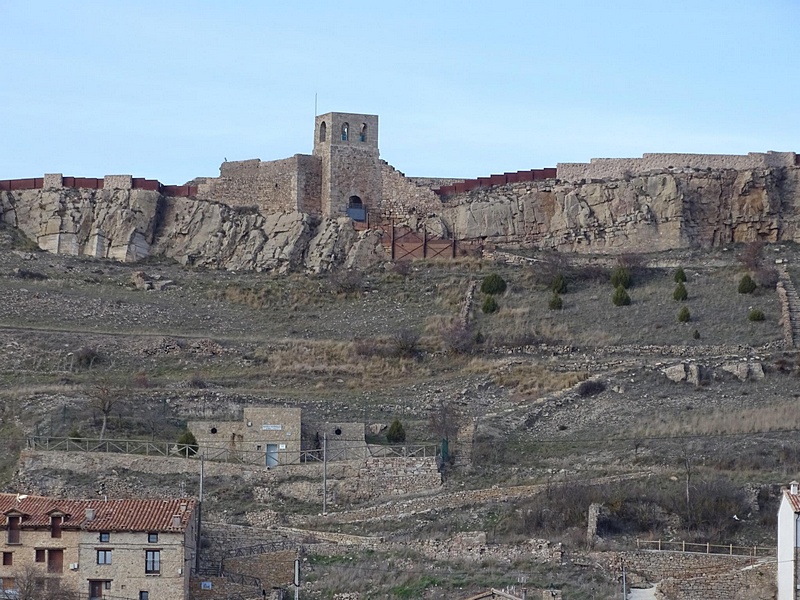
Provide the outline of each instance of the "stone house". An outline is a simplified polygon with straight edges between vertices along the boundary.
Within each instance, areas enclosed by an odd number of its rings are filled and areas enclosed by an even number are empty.
[[[51,590],[60,587],[74,590],[90,600],[112,597],[131,598],[141,600],[181,600],[187,598],[191,570],[195,563],[195,554],[198,514],[195,499],[166,499],[82,500],[0,493],[0,510],[4,516],[3,557],[0,575],[3,590],[11,598],[26,579]]]
[[[189,422],[187,426],[198,442],[198,455],[210,459],[235,461],[272,467],[283,465],[299,464],[307,460],[317,461],[322,459],[322,442],[327,433],[328,461],[362,459],[369,455],[365,440],[364,425],[360,423],[318,423],[302,422],[302,409],[276,406],[262,407],[244,407],[242,421],[205,420]]]
[[[800,585],[800,565],[798,549],[800,548],[800,494],[798,481],[791,481],[789,489],[784,489],[778,512],[777,553],[778,566],[777,570],[778,600],[795,600],[798,596],[798,589]]]

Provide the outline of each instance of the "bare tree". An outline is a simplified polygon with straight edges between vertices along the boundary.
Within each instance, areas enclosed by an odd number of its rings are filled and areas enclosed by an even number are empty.
[[[91,394],[91,406],[102,414],[102,423],[100,437],[102,441],[106,433],[108,418],[111,412],[118,401],[121,393],[119,389],[114,387],[107,382],[98,382],[94,384]]]
[[[454,405],[450,402],[441,402],[438,407],[435,407],[430,414],[429,419],[430,429],[437,435],[439,439],[454,440],[458,429],[458,417]]]
[[[28,565],[14,572],[14,584],[17,600],[79,600],[79,595],[73,587],[65,583],[59,578],[47,577],[44,571]]]

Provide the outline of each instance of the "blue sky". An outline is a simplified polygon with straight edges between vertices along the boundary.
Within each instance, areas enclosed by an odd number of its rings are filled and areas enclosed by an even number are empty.
[[[173,0],[81,1],[0,0],[0,179],[32,177],[52,172],[91,177],[124,173],[177,185],[198,176],[215,176],[223,159],[277,159],[311,151],[316,93],[318,113],[335,111],[379,114],[381,157],[406,174],[417,176],[470,177],[588,160],[593,157],[638,156],[645,152],[746,153],[752,151],[800,151],[800,0],[590,1],[563,0],[474,2],[443,0],[297,2]]]

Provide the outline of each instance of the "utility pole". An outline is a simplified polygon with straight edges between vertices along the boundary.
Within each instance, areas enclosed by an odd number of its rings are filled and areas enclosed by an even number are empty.
[[[300,559],[295,559],[294,566],[294,582],[293,580],[295,590],[294,596],[295,600],[299,600],[300,571]]]
[[[623,561],[622,566],[622,584],[623,600],[627,600],[628,596],[627,595],[626,570],[626,569]]]
[[[326,431],[323,435],[323,516],[327,515],[327,434]]]
[[[201,454],[200,467],[200,479],[199,496],[197,508],[197,521],[195,547],[195,571],[199,573],[200,565],[201,531],[201,517],[202,505],[204,494],[204,456]]]

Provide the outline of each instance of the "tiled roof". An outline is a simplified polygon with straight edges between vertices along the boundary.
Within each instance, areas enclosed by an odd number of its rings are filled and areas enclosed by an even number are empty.
[[[787,499],[789,501],[790,505],[795,513],[800,513],[800,495],[791,493],[790,490],[784,490],[784,495]]]
[[[0,493],[0,514],[19,512],[25,515],[21,525],[23,529],[50,526],[50,512],[59,511],[68,515],[63,524],[63,529],[81,529],[91,531],[180,532],[184,531],[190,522],[196,503],[195,499],[162,499],[86,500],[64,499],[36,496],[22,496]],[[87,509],[94,509],[94,519],[88,519],[86,515]]]

